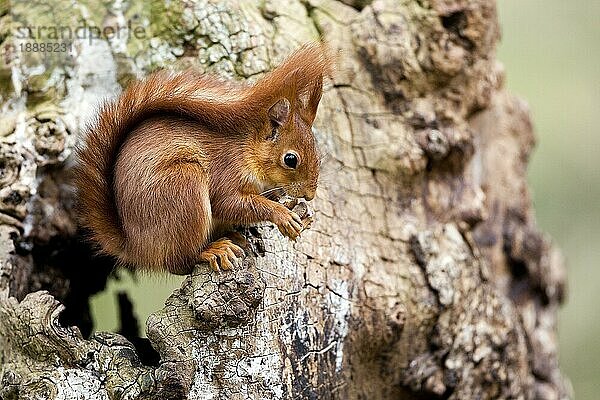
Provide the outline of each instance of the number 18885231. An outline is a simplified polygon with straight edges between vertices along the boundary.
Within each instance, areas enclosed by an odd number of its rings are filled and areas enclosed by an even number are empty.
[[[42,43],[34,42],[27,42],[19,44],[21,52],[70,52],[72,49],[72,43],[68,43],[64,42],[63,43],[53,42],[40,42]]]

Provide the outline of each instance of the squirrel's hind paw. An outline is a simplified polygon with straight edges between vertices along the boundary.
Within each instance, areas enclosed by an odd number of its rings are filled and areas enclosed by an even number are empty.
[[[211,267],[214,271],[229,270],[241,263],[241,259],[244,257],[245,253],[243,249],[235,244],[230,239],[222,238],[209,244],[200,254],[200,261],[208,262]]]

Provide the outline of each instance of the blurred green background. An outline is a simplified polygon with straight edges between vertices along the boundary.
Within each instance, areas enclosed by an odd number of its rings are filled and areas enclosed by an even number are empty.
[[[498,0],[503,36],[497,57],[506,65],[508,90],[527,100],[531,108],[538,141],[529,169],[530,182],[539,226],[551,235],[562,249],[567,259],[569,286],[567,302],[561,311],[559,327],[560,343],[560,360],[564,373],[571,378],[577,400],[600,399],[600,270],[597,263],[600,258],[600,124],[600,0]]]
[[[569,293],[567,302],[560,315],[560,350],[562,369],[572,380],[577,400],[599,399],[600,387],[600,271],[596,266],[600,253],[600,200],[600,100],[600,0],[499,0],[498,4],[503,32],[503,37],[497,57],[506,65],[508,89],[530,102],[539,142],[530,166],[530,179],[539,226],[554,238],[566,255],[569,275]],[[115,291],[126,289],[134,300],[143,331],[146,317],[161,306],[173,289],[179,286],[183,278],[174,276],[140,277],[141,285],[135,283],[123,272],[121,281],[111,283],[109,289],[92,300],[92,306],[98,323],[97,330],[116,330]]]

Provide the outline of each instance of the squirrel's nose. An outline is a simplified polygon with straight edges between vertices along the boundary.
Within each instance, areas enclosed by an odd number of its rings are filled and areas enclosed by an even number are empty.
[[[315,190],[311,190],[306,192],[305,192],[304,196],[303,196],[306,201],[310,201],[314,198],[315,194]]]

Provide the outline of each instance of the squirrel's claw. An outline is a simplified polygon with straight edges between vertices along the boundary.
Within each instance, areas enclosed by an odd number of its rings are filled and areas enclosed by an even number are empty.
[[[220,254],[219,259],[221,267],[224,270],[230,270],[233,268],[233,264],[230,260],[227,254]]]
[[[294,236],[292,239],[294,240],[299,236],[303,229],[303,227],[302,222],[298,222],[295,220],[291,221],[290,220],[290,224],[292,229],[292,233]]]
[[[211,268],[216,272],[220,270],[219,266],[217,262],[217,256],[211,252],[207,251],[203,252],[202,252],[200,257],[200,261],[208,262]]]

